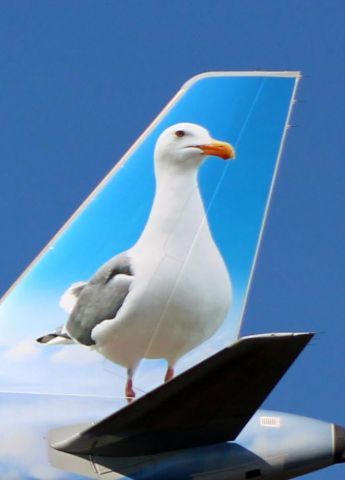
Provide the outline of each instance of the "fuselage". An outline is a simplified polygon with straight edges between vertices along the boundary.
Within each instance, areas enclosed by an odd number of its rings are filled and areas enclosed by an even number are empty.
[[[244,428],[236,440],[202,447],[172,451],[160,454],[136,457],[130,455],[130,450],[127,457],[109,457],[103,458],[98,456],[87,458],[77,457],[71,462],[71,455],[51,450],[51,458],[55,467],[86,474],[92,478],[98,478],[97,474],[108,472],[109,478],[125,480],[131,479],[150,480],[184,480],[188,479],[203,480],[242,480],[246,479],[267,480],[285,480],[297,477],[344,461],[345,443],[345,432],[343,428],[333,424],[306,417],[280,412],[259,410]],[[51,436],[55,440],[67,433],[58,431]]]

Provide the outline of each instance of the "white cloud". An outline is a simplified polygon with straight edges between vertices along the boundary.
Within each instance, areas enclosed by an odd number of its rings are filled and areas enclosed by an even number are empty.
[[[0,452],[1,463],[0,468],[0,479],[5,480],[17,480],[25,478],[52,480],[60,480],[71,478],[71,474],[58,470],[51,465],[48,456],[48,431],[57,426],[95,421],[99,420],[122,406],[122,402],[105,399],[42,395],[26,395],[2,394],[0,404],[1,431]]]
[[[15,362],[21,362],[29,360],[36,357],[40,355],[40,349],[33,339],[29,338],[31,339],[26,339],[22,340],[3,352],[3,357],[7,360]]]
[[[35,479],[54,480],[62,480],[65,478],[71,478],[69,474],[62,474],[61,471],[58,471],[51,467],[47,465],[38,465],[33,467],[30,471],[30,475]]]
[[[8,348],[9,346],[13,345],[13,341],[12,341],[8,338],[3,338],[5,337],[1,336],[0,341],[0,349],[4,348]],[[0,318],[0,322],[1,324],[1,320]]]
[[[99,363],[101,358],[97,353],[87,348],[80,346],[74,345],[70,345],[60,349],[56,352],[50,357],[52,362],[55,363],[67,364],[76,366],[93,364],[95,363]]]
[[[1,472],[1,476],[2,480],[20,480],[23,478],[21,472],[17,469],[10,467],[10,469],[4,472]]]

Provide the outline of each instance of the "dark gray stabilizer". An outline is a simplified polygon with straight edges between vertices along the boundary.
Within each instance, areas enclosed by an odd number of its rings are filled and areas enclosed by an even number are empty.
[[[148,455],[168,451],[202,446],[227,441],[234,440],[312,337],[313,333],[268,334],[242,338],[230,347],[224,349],[163,385],[154,390],[100,422],[78,434],[52,445],[56,450],[79,455],[93,455],[111,457]]]

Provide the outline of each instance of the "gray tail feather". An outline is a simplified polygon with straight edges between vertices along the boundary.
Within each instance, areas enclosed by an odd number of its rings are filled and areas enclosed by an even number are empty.
[[[73,339],[66,333],[58,332],[54,332],[42,336],[36,339],[38,343],[54,345],[69,344],[73,344],[75,343]]]

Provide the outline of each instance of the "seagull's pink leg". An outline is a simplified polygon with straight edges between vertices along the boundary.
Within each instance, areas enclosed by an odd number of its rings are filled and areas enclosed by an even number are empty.
[[[125,394],[129,404],[135,397],[135,393],[133,389],[133,381],[132,379],[133,373],[132,369],[128,369],[127,372],[127,380],[125,390]]]
[[[169,365],[166,371],[165,378],[164,377],[164,382],[166,383],[171,380],[174,376],[174,369],[173,367]]]

